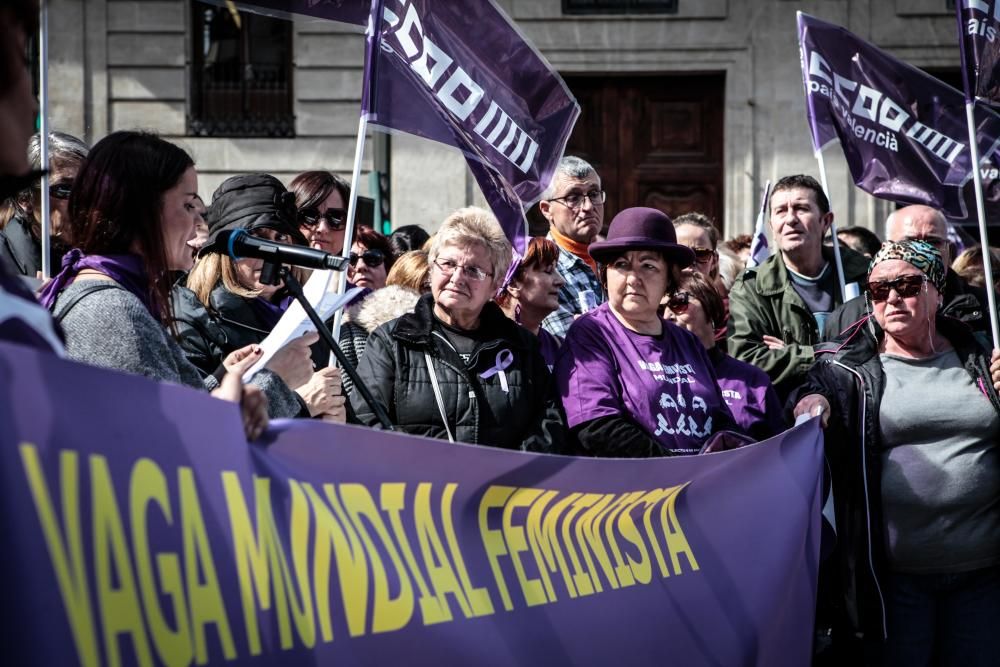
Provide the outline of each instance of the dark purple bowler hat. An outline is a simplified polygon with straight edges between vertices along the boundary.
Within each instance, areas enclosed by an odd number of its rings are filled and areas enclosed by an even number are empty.
[[[610,224],[606,240],[593,243],[589,247],[589,253],[596,261],[605,264],[625,252],[643,249],[655,250],[662,253],[669,262],[683,268],[691,265],[695,259],[694,253],[687,247],[677,243],[675,230],[669,217],[660,210],[646,207],[635,207],[625,209],[618,213]]]

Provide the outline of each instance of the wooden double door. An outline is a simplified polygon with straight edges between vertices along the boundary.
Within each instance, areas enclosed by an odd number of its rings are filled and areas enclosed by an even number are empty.
[[[723,72],[646,75],[563,75],[581,106],[581,115],[567,145],[566,154],[583,157],[597,169],[607,194],[605,209],[605,226],[621,209],[633,206],[649,206],[662,210],[672,217],[695,210],[708,215],[723,230],[723,116],[725,79]]]

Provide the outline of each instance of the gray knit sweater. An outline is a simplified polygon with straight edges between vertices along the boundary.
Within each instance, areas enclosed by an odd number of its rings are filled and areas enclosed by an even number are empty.
[[[164,327],[157,322],[136,296],[116,283],[106,282],[111,288],[93,292],[81,299],[64,315],[65,305],[95,280],[79,280],[68,286],[60,293],[54,305],[53,315],[61,320],[66,339],[66,350],[69,358],[91,365],[113,369],[200,389],[212,390],[219,385],[214,377],[203,378],[199,370],[188,361],[183,352]],[[295,417],[303,406],[298,397],[277,375],[265,370],[257,374],[252,381],[268,396],[271,418]]]

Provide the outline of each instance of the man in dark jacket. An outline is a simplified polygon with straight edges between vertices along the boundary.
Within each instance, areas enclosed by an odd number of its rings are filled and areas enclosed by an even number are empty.
[[[935,247],[942,256],[947,271],[945,288],[943,292],[944,304],[940,314],[962,321],[975,332],[988,336],[990,325],[987,296],[984,289],[971,285],[950,268],[954,255],[952,243],[948,240],[946,219],[940,211],[924,205],[911,205],[893,212],[886,221],[886,237],[888,241],[922,240]],[[832,340],[861,320],[870,315],[864,294],[847,302],[831,314],[826,323],[824,340]],[[873,318],[869,318],[869,326],[878,328]]]
[[[833,223],[834,215],[820,184],[808,175],[783,177],[775,186],[770,201],[770,227],[778,251],[758,267],[747,269],[730,291],[729,352],[736,358],[757,366],[767,372],[780,396],[784,397],[799,384],[814,361],[813,346],[822,341],[823,321],[843,300],[838,283],[832,250],[823,247],[823,239]],[[867,272],[867,259],[847,248],[840,248],[846,284],[862,282]]]

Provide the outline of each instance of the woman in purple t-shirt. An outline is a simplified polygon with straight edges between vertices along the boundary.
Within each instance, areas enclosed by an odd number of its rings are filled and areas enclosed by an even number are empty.
[[[700,273],[686,273],[666,303],[665,318],[694,334],[706,349],[715,369],[723,396],[737,423],[750,435],[760,441],[784,431],[783,408],[769,377],[763,370],[726,354],[716,343],[715,333],[726,320],[726,311],[721,297],[713,286]]]
[[[554,370],[569,424],[584,454],[611,457],[639,457],[696,454],[711,435],[723,429],[739,430],[720,392],[713,367],[703,346],[693,334],[663,320],[657,312],[661,299],[676,286],[682,269],[694,261],[692,250],[678,244],[670,219],[661,211],[649,208],[628,208],[617,215],[610,225],[607,240],[590,245],[590,253],[600,264],[600,275],[608,297],[606,304],[579,317],[570,329]]]
[[[535,237],[530,240],[524,257],[508,283],[498,294],[495,300],[507,316],[538,337],[543,357],[551,372],[563,338],[551,334],[541,327],[542,320],[558,308],[558,294],[565,281],[556,269],[559,252],[558,246],[552,241],[543,237]]]

